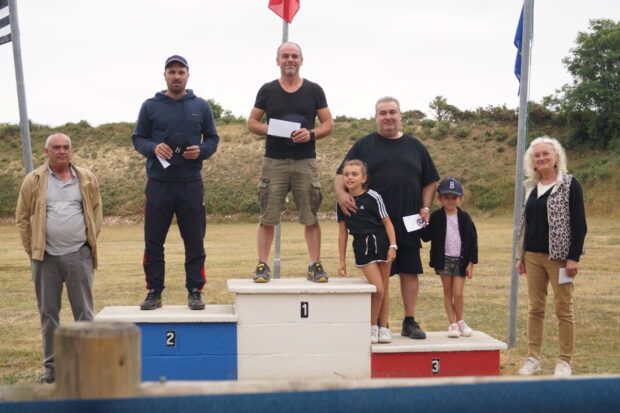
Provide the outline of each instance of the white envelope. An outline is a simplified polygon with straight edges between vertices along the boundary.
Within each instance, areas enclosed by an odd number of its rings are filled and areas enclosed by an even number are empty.
[[[287,121],[276,119],[271,118],[269,121],[268,130],[268,135],[273,136],[286,138],[290,138],[293,131],[300,129],[301,125],[300,123]]]
[[[425,226],[425,224],[423,220],[420,215],[421,214],[413,214],[415,215],[405,216],[404,215],[403,220],[406,230],[409,232],[417,231]]]
[[[560,268],[559,271],[559,277],[558,284],[564,284],[569,283],[574,281],[574,279],[573,277],[569,277],[566,273],[566,269],[564,268]]]

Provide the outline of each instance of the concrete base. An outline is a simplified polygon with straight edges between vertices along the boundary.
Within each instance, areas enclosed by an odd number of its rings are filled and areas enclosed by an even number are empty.
[[[421,377],[466,376],[499,375],[500,357],[499,351],[507,349],[507,345],[480,331],[474,331],[470,337],[449,338],[446,332],[427,332],[426,340],[415,340],[408,337],[402,337],[399,333],[393,334],[392,344],[372,344],[371,369],[371,377],[376,378]]]

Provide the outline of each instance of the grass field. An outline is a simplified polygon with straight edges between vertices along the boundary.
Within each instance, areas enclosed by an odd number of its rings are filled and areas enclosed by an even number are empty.
[[[618,257],[620,250],[620,219],[590,218],[586,244],[587,254],[583,256],[576,284],[577,339],[573,365],[574,374],[620,373],[620,322],[620,278],[617,273]],[[22,249],[16,227],[10,224],[0,224],[0,235],[0,384],[35,383],[41,371],[42,354],[37,310],[27,257]],[[474,278],[465,284],[465,318],[471,326],[503,341],[507,341],[507,329],[510,285],[512,217],[475,218],[479,234],[480,264],[475,267]],[[95,279],[95,312],[112,305],[137,305],[145,296],[141,259],[143,247],[142,224],[105,226],[100,239],[100,266]],[[226,279],[249,277],[255,265],[255,224],[239,223],[209,223],[206,238],[208,283],[203,297],[208,304],[231,304],[235,297],[226,290]],[[422,281],[417,316],[426,331],[446,330],[447,326],[443,305],[440,279],[426,266]],[[172,227],[166,247],[167,269],[167,288],[164,293],[164,303],[170,305],[186,305],[182,265],[184,252],[177,228]],[[307,261],[301,226],[292,222],[285,222],[282,233],[282,277],[303,277]],[[501,354],[501,372],[505,375],[515,375],[526,352],[525,330],[526,320],[526,286],[523,277],[520,282],[518,314],[517,346]],[[333,221],[324,221],[323,226],[322,260],[328,273],[335,277],[338,262],[337,227]],[[551,302],[547,310],[545,342],[543,356],[543,374],[552,374],[558,348],[556,322]],[[398,331],[402,317],[402,306],[397,278],[393,278],[390,288],[392,331]],[[61,322],[72,322],[68,301],[65,296]],[[348,252],[348,267],[353,275],[361,277],[361,273],[353,267],[352,254]],[[422,250],[423,263],[428,263],[428,247]]]

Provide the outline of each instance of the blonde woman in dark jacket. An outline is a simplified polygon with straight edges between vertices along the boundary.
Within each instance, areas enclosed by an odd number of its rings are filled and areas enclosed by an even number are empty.
[[[528,287],[528,355],[519,373],[523,375],[530,375],[541,370],[540,362],[547,290],[550,283],[554,293],[555,311],[558,319],[560,351],[553,376],[563,377],[572,375],[572,369],[570,364],[575,342],[573,297],[574,293],[574,280],[578,273],[579,260],[583,250],[584,241],[587,230],[582,189],[575,177],[567,173],[565,152],[560,143],[555,139],[545,136],[533,140],[524,156],[526,200],[521,226],[517,255],[516,269],[521,274],[526,274]]]

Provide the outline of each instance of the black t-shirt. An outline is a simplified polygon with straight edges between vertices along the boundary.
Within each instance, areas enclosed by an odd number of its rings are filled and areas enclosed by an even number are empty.
[[[328,107],[323,89],[317,84],[304,79],[301,87],[293,93],[289,93],[284,90],[277,79],[263,85],[258,92],[254,106],[259,109],[264,110],[268,121],[272,118],[301,123],[301,128],[314,129],[317,110]],[[295,143],[290,139],[267,135],[265,150],[265,156],[277,159],[303,159],[316,157],[314,140],[302,143]]]
[[[388,139],[375,132],[358,140],[351,148],[337,171],[338,175],[342,173],[344,161],[352,159],[359,159],[365,162],[368,168],[369,187],[379,193],[384,200],[389,216],[395,228],[398,245],[406,245],[417,248],[421,247],[418,232],[407,232],[401,217],[419,213],[422,203],[422,189],[427,185],[439,179],[439,175],[427,149],[419,140],[406,134],[397,139]]]
[[[383,200],[380,194],[372,190],[368,190],[354,198],[357,206],[357,211],[349,216],[346,216],[342,211],[339,205],[337,205],[337,218],[339,222],[345,220],[350,235],[362,235],[373,234],[384,229],[384,225],[382,219],[388,216]]]

